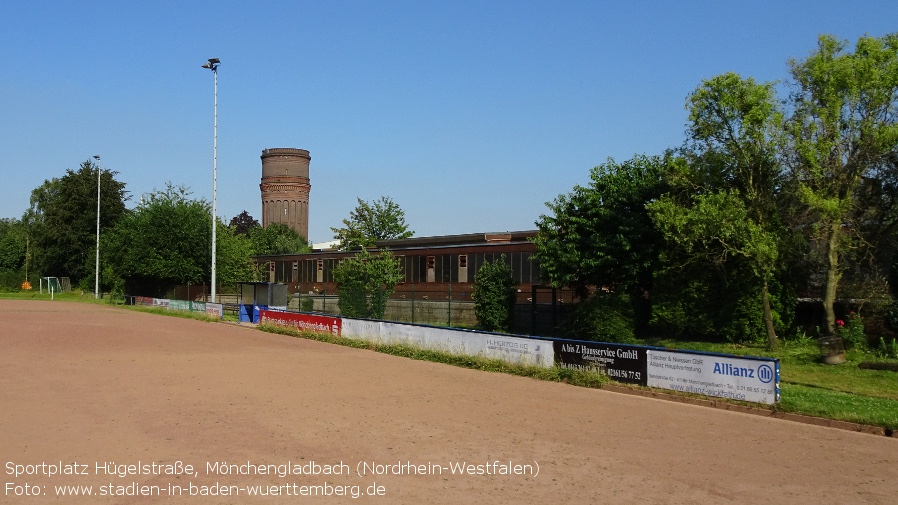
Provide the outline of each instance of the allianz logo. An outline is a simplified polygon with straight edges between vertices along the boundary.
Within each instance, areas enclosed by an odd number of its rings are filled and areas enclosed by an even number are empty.
[[[743,377],[752,379],[756,379],[763,383],[770,383],[774,378],[774,373],[772,367],[766,364],[760,364],[757,368],[741,367],[728,363],[714,362],[713,374],[725,375],[735,377]]]

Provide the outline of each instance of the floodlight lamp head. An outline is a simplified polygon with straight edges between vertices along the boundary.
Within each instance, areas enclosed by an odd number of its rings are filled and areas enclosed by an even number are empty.
[[[93,158],[99,161],[100,161],[100,155],[94,155]]]
[[[220,59],[218,58],[210,58],[207,63],[202,64],[202,68],[204,68],[212,70],[213,72],[216,71],[217,67],[220,63]]]

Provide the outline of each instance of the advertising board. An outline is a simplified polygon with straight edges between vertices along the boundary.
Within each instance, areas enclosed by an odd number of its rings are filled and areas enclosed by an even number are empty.
[[[152,297],[134,296],[133,298],[135,306],[136,305],[150,306],[154,305],[153,299]]]
[[[196,303],[204,303],[204,310],[207,315],[218,316],[216,317],[222,318],[224,314],[224,305],[220,303],[202,302],[193,302]]]
[[[392,322],[343,319],[343,335],[350,338],[357,338],[385,344],[396,344],[440,351],[457,355],[478,356],[499,359],[510,363],[551,367],[554,363],[554,353],[551,341],[480,332],[476,331]]]
[[[348,337],[380,342],[381,322],[372,320],[342,318],[342,334]]]
[[[780,366],[778,359],[745,357],[622,344],[567,340],[547,340],[448,328],[442,328],[393,322],[347,319],[317,315],[279,312],[262,310],[260,322],[328,332],[385,344],[399,344],[442,351],[454,354],[494,358],[513,363],[597,371],[618,382],[758,403],[772,404],[779,401]]]
[[[280,326],[292,327],[301,330],[307,330],[317,332],[329,333],[336,336],[340,336],[341,332],[341,318],[332,316],[326,316],[310,314],[285,312],[265,310],[259,312],[260,317],[259,324],[270,324]]]
[[[762,358],[744,358],[722,355],[676,352],[657,350],[647,350],[648,360],[647,386],[744,401],[771,404],[779,401],[780,386],[780,368],[778,360]]]
[[[594,342],[556,340],[553,342],[555,363],[560,367],[584,370],[591,370],[601,373],[618,382],[641,385],[646,386],[647,354],[647,348],[621,344]]]
[[[484,349],[482,354],[487,357],[500,359],[513,363],[534,365],[546,367],[552,367],[555,361],[553,345],[550,341],[490,334],[480,334],[475,336],[483,342]]]
[[[190,310],[190,302],[185,300],[177,300],[171,299],[173,300],[169,300],[168,308],[171,310],[188,311]]]

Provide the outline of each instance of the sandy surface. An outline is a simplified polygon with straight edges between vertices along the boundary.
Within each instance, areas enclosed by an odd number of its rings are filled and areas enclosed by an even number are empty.
[[[235,325],[207,323],[84,304],[36,301],[0,301],[0,461],[4,484],[0,503],[483,503],[700,503],[704,504],[745,503],[894,503],[898,494],[898,440],[749,415],[434,364],[277,335]],[[92,486],[90,499],[56,496],[62,486]],[[358,475],[363,464],[386,466],[387,475]],[[247,496],[247,490],[260,485],[280,496]],[[226,491],[239,496],[188,496],[192,485],[195,492]],[[453,466],[464,461],[475,474],[452,474]],[[349,475],[298,474],[317,468]],[[289,475],[259,475],[259,469],[294,472]],[[341,493],[383,493],[379,496],[337,496]],[[238,473],[215,473],[224,465]],[[15,496],[26,491],[39,493],[37,497]],[[525,475],[488,473],[519,470]],[[315,491],[329,496],[300,496]]]

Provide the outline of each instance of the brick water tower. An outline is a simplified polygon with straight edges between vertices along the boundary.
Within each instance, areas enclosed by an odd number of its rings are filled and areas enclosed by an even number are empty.
[[[282,223],[296,230],[304,239],[308,240],[308,216],[310,187],[309,170],[310,156],[308,150],[289,148],[272,148],[261,151],[262,175],[260,187],[262,204],[262,226],[266,227],[273,223]]]

